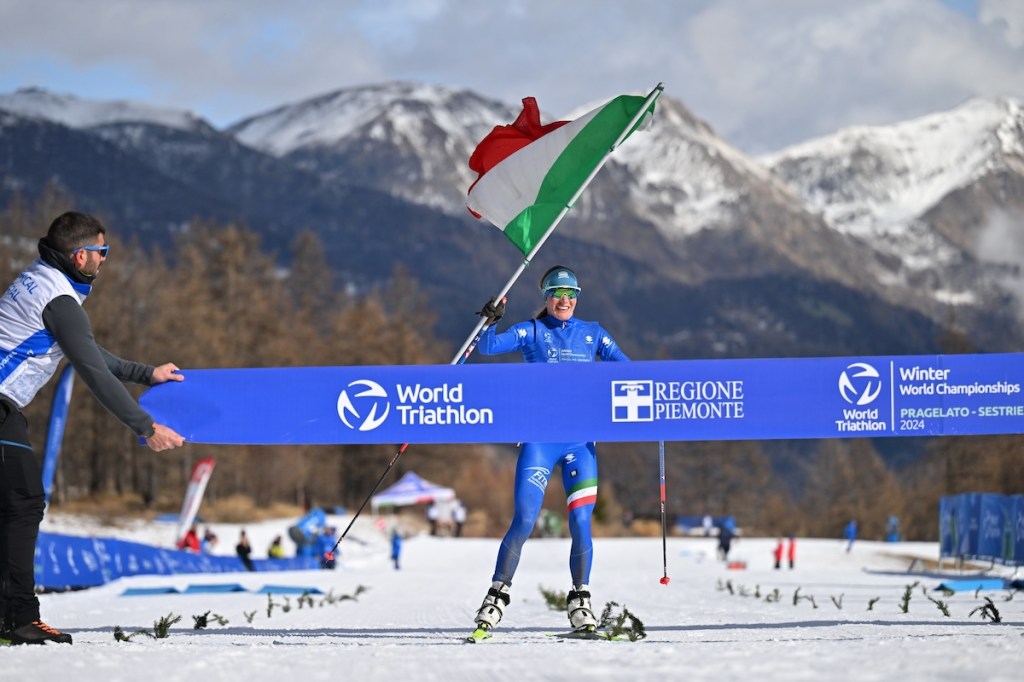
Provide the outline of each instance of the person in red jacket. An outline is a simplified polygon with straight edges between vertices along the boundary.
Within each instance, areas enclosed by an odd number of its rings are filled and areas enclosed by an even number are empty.
[[[792,569],[795,567],[795,560],[796,548],[795,537],[791,534],[788,539],[788,558],[789,568]]]
[[[777,544],[773,552],[774,558],[774,566],[775,570],[780,569],[784,548],[783,538],[779,537],[777,543]]]
[[[182,539],[178,543],[178,548],[196,553],[200,553],[201,544],[198,533],[197,525],[193,524]]]

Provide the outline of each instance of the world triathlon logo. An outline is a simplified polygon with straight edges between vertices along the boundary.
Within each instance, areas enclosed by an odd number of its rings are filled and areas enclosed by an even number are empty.
[[[840,375],[838,386],[840,393],[846,402],[859,406],[867,405],[875,401],[881,393],[882,383],[878,371],[873,367],[865,363],[852,363]]]
[[[340,393],[337,403],[337,412],[343,423],[351,429],[357,429],[362,432],[370,431],[380,426],[386,419],[390,411],[390,405],[387,394],[383,387],[371,380],[358,380],[350,383],[347,388]]]
[[[612,393],[612,422],[645,422],[654,421],[654,398],[653,381],[611,381]]]

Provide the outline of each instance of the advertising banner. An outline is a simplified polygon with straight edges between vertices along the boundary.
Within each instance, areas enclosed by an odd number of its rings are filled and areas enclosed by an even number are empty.
[[[180,432],[189,442],[229,444],[488,443],[559,440],[617,442],[831,438],[1003,434],[1024,432],[1024,354],[989,354],[985,355],[907,356],[526,364],[331,367],[183,370],[185,380],[152,387],[140,401],[156,420]]]
[[[1024,565],[1024,495],[1002,495],[986,493],[966,493],[940,498],[939,539],[941,557],[974,560],[985,560],[1011,565]]]
[[[1012,495],[1010,504],[1011,508],[1010,516],[1009,533],[1012,543],[1012,553],[1018,565],[1024,565],[1024,494]]]
[[[209,573],[248,572],[236,556],[214,556],[170,549],[107,537],[78,537],[40,531],[36,547],[34,564],[36,587],[49,590],[66,590],[97,586],[125,577],[141,575],[167,575]],[[266,559],[254,560],[255,571],[268,572],[320,569],[319,558],[295,556],[283,559]]]
[[[60,536],[40,531],[36,544],[34,566],[36,586],[45,589],[62,589],[98,586],[107,582],[102,556],[97,549],[93,538]]]
[[[215,467],[215,460],[211,458],[201,458],[195,462],[183,502],[175,538],[180,542],[196,519],[207,485]]]

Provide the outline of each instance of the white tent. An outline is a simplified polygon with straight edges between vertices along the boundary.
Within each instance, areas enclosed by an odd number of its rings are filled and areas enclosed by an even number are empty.
[[[371,498],[371,507],[374,514],[380,506],[403,506],[440,501],[446,501],[454,499],[455,493],[453,489],[441,486],[424,479],[410,471],[405,474],[394,484]]]

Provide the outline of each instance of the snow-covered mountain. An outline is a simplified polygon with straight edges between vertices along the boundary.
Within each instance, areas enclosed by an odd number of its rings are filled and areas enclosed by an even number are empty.
[[[886,127],[853,127],[758,158],[763,164],[797,192],[810,207],[821,212],[829,224],[838,230],[869,238],[901,236],[909,226],[948,195],[1007,165],[1024,159],[1024,106],[1012,99],[975,99],[953,110]]]
[[[821,240],[832,241],[836,238],[776,179],[762,167],[717,137],[708,125],[693,117],[678,100],[662,97],[653,130],[635,135],[610,159],[608,172],[600,176],[574,209],[573,218],[588,227],[576,231],[576,238],[596,244],[614,243],[641,260],[693,248],[703,233],[737,232],[752,213],[778,213],[785,217],[760,236],[741,229],[739,234],[763,242],[755,247],[776,252],[769,258],[745,259],[744,274],[752,274],[751,266],[771,270],[776,263],[797,264],[830,277],[849,280],[846,270],[818,257],[805,257],[804,251],[819,252],[834,245],[810,246]],[[393,83],[348,89],[282,107],[241,121],[228,129],[241,141],[284,159],[331,182],[364,185],[459,217],[465,216],[465,192],[476,177],[466,163],[477,142],[497,124],[509,123],[519,114],[519,108],[488,100],[469,92],[409,83]],[[671,270],[676,279],[694,283],[732,271],[734,248],[711,259],[685,259]],[[631,225],[630,240],[622,240],[622,224]],[[781,254],[776,245],[805,245]]]
[[[1019,312],[1006,304],[1015,284],[1003,242],[1023,204],[1020,105],[1009,101],[974,101],[957,110],[891,127],[845,131],[759,159],[748,158],[670,96],[661,97],[652,130],[633,135],[612,157],[548,244],[542,257],[600,274],[602,286],[588,289],[587,313],[612,328],[628,327],[643,355],[692,356],[933,352],[941,331],[953,318],[981,349],[1008,350],[1022,342]],[[141,105],[90,102],[32,90],[0,96],[0,154],[13,160],[0,182],[0,201],[14,190],[31,195],[53,177],[87,207],[97,206],[151,236],[199,217],[242,222],[264,233],[279,252],[296,231],[309,226],[319,233],[345,281],[370,284],[387,276],[395,262],[407,267],[441,311],[480,305],[472,290],[495,291],[518,257],[496,229],[468,216],[463,198],[474,177],[466,162],[476,144],[492,127],[513,121],[521,106],[489,100],[469,91],[410,83],[387,83],[337,91],[254,115],[218,132],[187,112],[160,111]],[[442,335],[465,333],[463,317],[441,313]],[[529,315],[535,295],[513,291],[513,300]],[[1004,259],[995,268],[984,254]]]
[[[189,131],[213,130],[203,119],[189,112],[172,109],[155,107],[147,104],[129,101],[118,101],[102,102],[82,99],[70,94],[59,94],[36,88],[23,88],[11,94],[0,94],[0,109],[27,117],[40,119],[62,124],[72,128],[85,129],[112,123],[146,123]]]
[[[411,83],[400,82],[349,88],[251,116],[229,127],[228,131],[245,144],[286,160],[331,182],[368,185],[406,199],[460,216],[465,213],[465,193],[476,177],[466,163],[478,141],[498,123],[512,121],[519,110],[468,91]]]
[[[914,293],[918,300],[930,299],[937,306],[984,305],[985,300],[998,297],[1000,288],[1021,289],[1009,276],[1024,264],[1024,236],[1008,226],[1024,217],[1024,106],[1011,99],[973,99],[954,109],[891,126],[849,128],[758,159],[804,201],[810,210],[819,213],[834,230],[865,240],[880,257],[871,266],[871,276],[891,289]]]

